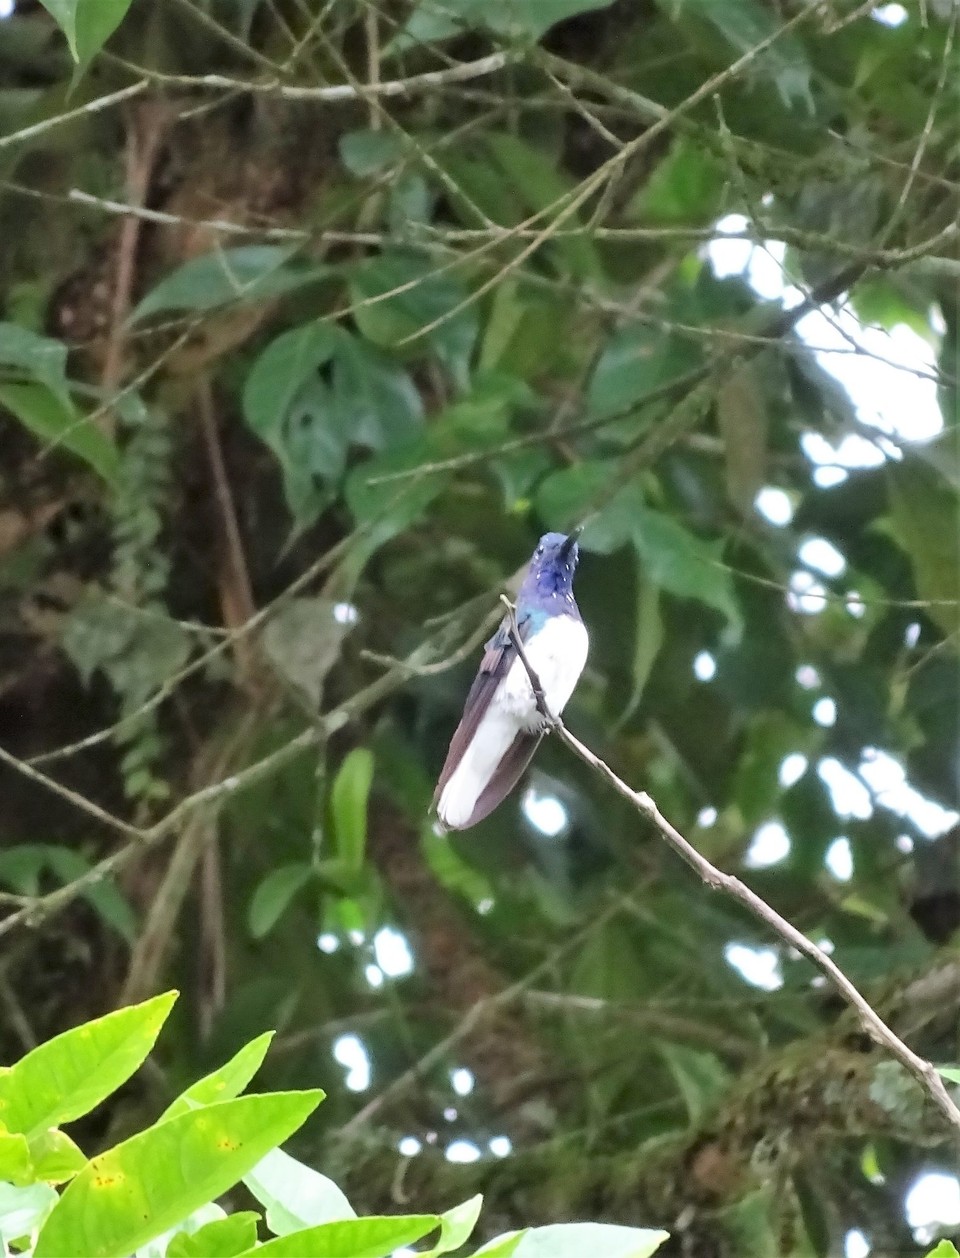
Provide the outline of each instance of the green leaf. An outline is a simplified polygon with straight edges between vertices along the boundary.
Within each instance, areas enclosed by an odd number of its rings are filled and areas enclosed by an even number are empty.
[[[115,484],[119,469],[119,453],[113,441],[91,421],[77,412],[68,396],[41,383],[1,383],[0,388],[0,404],[7,409],[27,428],[46,444],[62,447],[81,458],[110,484]]]
[[[473,1258],[478,1258],[482,1255],[486,1258],[513,1258],[520,1244],[528,1233],[529,1229],[504,1234],[487,1243],[474,1253]]]
[[[247,1254],[265,1258],[385,1258],[398,1248],[419,1240],[439,1224],[439,1218],[435,1215],[391,1217],[373,1216],[324,1224],[269,1241]]]
[[[910,559],[918,595],[931,603],[925,612],[946,635],[956,634],[960,628],[960,531],[955,527],[960,511],[958,496],[938,473],[915,458],[887,468],[894,536]]]
[[[487,135],[486,142],[496,163],[513,188],[518,192],[523,205],[530,211],[548,211],[555,216],[563,210],[556,203],[573,192],[576,186],[573,180],[560,175],[557,161],[515,134],[506,132]],[[580,279],[598,278],[602,273],[602,267],[593,242],[585,234],[558,238],[556,247],[558,255],[564,259],[571,274]],[[566,217],[565,228],[575,228],[581,225],[581,219],[576,214]]]
[[[587,391],[587,409],[591,416],[615,415],[643,405],[645,398],[653,391],[684,375],[698,364],[699,354],[691,345],[650,326],[640,325],[627,325],[612,336],[603,351],[592,374]]]
[[[89,63],[123,19],[132,0],[40,0],[43,5],[56,21],[66,37],[74,60],[82,67]]]
[[[337,345],[332,367],[333,406],[340,430],[348,435],[350,444],[366,446],[376,450],[398,445],[420,431],[423,423],[423,408],[419,394],[408,373],[353,334],[337,328]]]
[[[714,26],[739,54],[745,53],[776,32],[781,24],[772,13],[755,0],[724,0],[723,4],[712,0],[678,0],[657,0],[672,17],[678,9]],[[786,32],[756,58],[756,64],[774,82],[783,101],[788,106],[796,99],[805,104],[812,114],[814,107],[810,89],[812,70],[802,42],[791,32]]]
[[[319,370],[332,359],[338,345],[337,331],[331,324],[314,321],[283,333],[269,344],[256,361],[244,385],[242,406],[245,423],[272,449],[282,468],[286,500],[297,523],[306,524],[316,517],[329,498],[329,487],[339,481],[345,466],[350,436],[334,406],[328,386],[320,379]]]
[[[220,1068],[195,1082],[170,1104],[157,1121],[163,1121],[189,1111],[193,1108],[232,1098],[241,1094],[262,1064],[275,1033],[271,1029],[250,1041]]]
[[[26,373],[39,383],[43,384],[66,405],[70,404],[69,391],[66,377],[67,347],[61,342],[35,333],[17,324],[0,321],[0,365],[17,369]]]
[[[180,1232],[172,1238],[166,1250],[166,1258],[234,1258],[255,1245],[257,1238],[257,1225],[259,1216],[253,1212],[237,1212],[225,1219],[211,1221],[191,1234]]]
[[[72,1178],[85,1166],[87,1159],[83,1152],[67,1134],[56,1128],[50,1128],[31,1139],[29,1147],[32,1164],[32,1178],[37,1181],[52,1183],[62,1183]]]
[[[314,869],[307,863],[291,863],[272,870],[258,886],[252,898],[248,913],[248,928],[252,937],[258,939],[263,937],[270,932],[299,890],[314,877]]]
[[[141,301],[130,316],[131,323],[161,312],[181,310],[200,312],[212,310],[237,301],[259,301],[278,296],[328,273],[328,267],[294,267],[290,265],[297,246],[250,245],[217,250],[184,263],[158,283]]]
[[[22,1133],[11,1133],[0,1130],[0,1180],[20,1184],[26,1183],[34,1178],[31,1174],[32,1164],[30,1148],[26,1138]]]
[[[298,1129],[324,1096],[319,1090],[239,1097],[195,1110],[150,1127],[90,1161],[85,1169],[69,1184],[40,1233],[33,1258],[53,1258],[66,1253],[82,1253],[90,1258],[119,1258],[175,1224],[195,1209],[226,1192],[266,1154]]]
[[[681,597],[693,598],[713,607],[727,617],[731,625],[740,626],[741,616],[735,595],[731,573],[722,564],[723,541],[705,542],[678,523],[671,517],[649,508],[643,508],[635,518],[634,540],[646,570],[652,580],[663,589]]]
[[[392,250],[358,263],[350,274],[350,291],[356,325],[367,339],[378,345],[389,348],[408,337],[414,336],[439,319],[438,325],[410,346],[412,354],[423,354],[425,346],[432,348],[460,389],[466,389],[469,378],[469,362],[479,329],[479,318],[475,304],[452,313],[469,296],[466,286],[449,272],[438,272],[436,263],[416,253]],[[370,304],[356,304],[378,298]]]
[[[956,1084],[960,1084],[960,1067],[948,1066],[938,1066],[936,1069],[941,1076],[950,1082]]]
[[[333,1181],[279,1149],[273,1149],[244,1178],[244,1184],[266,1210],[267,1226],[277,1235],[284,1236],[310,1226],[355,1218],[355,1213],[344,1194]]]
[[[373,778],[374,760],[372,753],[367,748],[355,748],[345,758],[333,783],[331,807],[338,855],[351,870],[359,870],[364,863],[367,829],[367,804]]]
[[[420,1258],[437,1258],[441,1255],[460,1248],[466,1243],[473,1231],[479,1215],[483,1200],[482,1195],[478,1194],[459,1205],[450,1209],[440,1216],[441,1235],[435,1246],[422,1254]]]
[[[21,895],[35,896],[39,894],[41,875],[49,871],[64,885],[86,874],[91,867],[90,861],[79,851],[58,844],[17,844],[0,853],[0,880]],[[114,882],[105,880],[91,884],[81,894],[99,913],[104,921],[116,929],[128,942],[132,942],[136,934],[137,920],[133,910]]]
[[[9,1131],[25,1133],[29,1138],[45,1129],[77,1118],[89,1112],[130,1077],[148,1055],[178,993],[169,992],[71,1029],[37,1047],[12,1067],[0,1072],[0,1119]]]
[[[728,176],[723,164],[694,139],[686,135],[677,137],[666,156],[659,163],[629,206],[627,213],[662,225],[707,224],[719,215]]]
[[[320,596],[289,599],[268,622],[262,639],[265,652],[281,676],[304,692],[315,709],[319,710],[324,680],[340,655],[344,638],[354,627],[353,623],[338,616],[338,604],[332,600]]]
[[[592,1223],[567,1223],[528,1229],[517,1248],[513,1252],[515,1258],[583,1258],[587,1254],[592,1258],[650,1258],[669,1236],[665,1231]]]
[[[636,625],[632,666],[633,688],[629,698],[614,727],[618,730],[624,726],[639,706],[654,663],[663,645],[664,637],[663,621],[660,612],[659,590],[642,570],[638,577],[637,588]]]
[[[364,129],[341,134],[338,144],[341,161],[350,173],[363,178],[379,173],[399,160],[404,154],[404,143],[394,131]]]
[[[942,1239],[933,1250],[929,1251],[925,1258],[960,1258],[960,1253],[950,1240]]]
[[[714,1107],[731,1082],[729,1074],[718,1057],[713,1054],[692,1049],[682,1045],[662,1043],[659,1048],[683,1098],[693,1125],[698,1125]]]
[[[723,441],[727,491],[731,502],[746,518],[752,515],[757,493],[766,481],[768,418],[760,381],[753,363],[747,363],[728,376],[721,385],[716,404],[718,423]]]
[[[449,38],[465,30],[478,29],[524,40],[538,40],[550,27],[574,15],[608,7],[613,0],[522,0],[454,0],[421,0],[402,31],[387,47],[387,54],[393,54],[411,46]]]

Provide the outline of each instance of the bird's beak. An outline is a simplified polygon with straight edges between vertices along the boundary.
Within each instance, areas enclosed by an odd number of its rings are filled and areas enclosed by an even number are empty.
[[[575,545],[582,531],[582,526],[578,526],[570,532],[560,550],[560,559],[565,560]]]

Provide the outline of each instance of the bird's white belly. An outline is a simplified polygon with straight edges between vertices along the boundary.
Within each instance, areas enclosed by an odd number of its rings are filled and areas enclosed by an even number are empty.
[[[542,687],[549,711],[556,716],[560,715],[570,698],[584,668],[588,651],[588,634],[582,621],[568,616],[556,616],[548,619],[543,628],[523,644],[526,656]],[[542,727],[542,720],[523,660],[517,658],[499,687],[490,706],[514,718],[522,728],[533,730]]]

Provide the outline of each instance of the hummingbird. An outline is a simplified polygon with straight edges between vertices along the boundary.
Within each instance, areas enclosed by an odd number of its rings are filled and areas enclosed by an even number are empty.
[[[486,646],[480,669],[467,696],[463,716],[453,736],[432,802],[443,830],[466,830],[484,819],[511,791],[530,761],[549,724],[539,707],[526,669],[511,639],[512,618],[509,611]],[[589,638],[573,594],[573,579],[579,556],[577,529],[569,535],[553,532],[540,537],[517,597],[515,613],[517,632],[530,666],[540,683],[550,716],[559,716],[572,694],[586,662]]]

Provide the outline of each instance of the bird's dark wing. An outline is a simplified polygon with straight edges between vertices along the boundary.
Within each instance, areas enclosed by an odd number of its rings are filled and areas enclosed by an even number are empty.
[[[480,795],[473,812],[463,829],[477,824],[496,808],[511,791],[528,765],[544,734],[519,732],[510,747],[501,760],[495,772]]]
[[[452,738],[445,762],[433,798],[434,808],[448,780],[455,770],[476,732],[478,726],[501,680],[505,677],[518,655],[510,640],[510,619],[505,615],[496,632],[486,644],[485,651],[478,673],[467,696],[461,720]],[[518,615],[519,640],[523,641],[532,624],[529,616]]]

